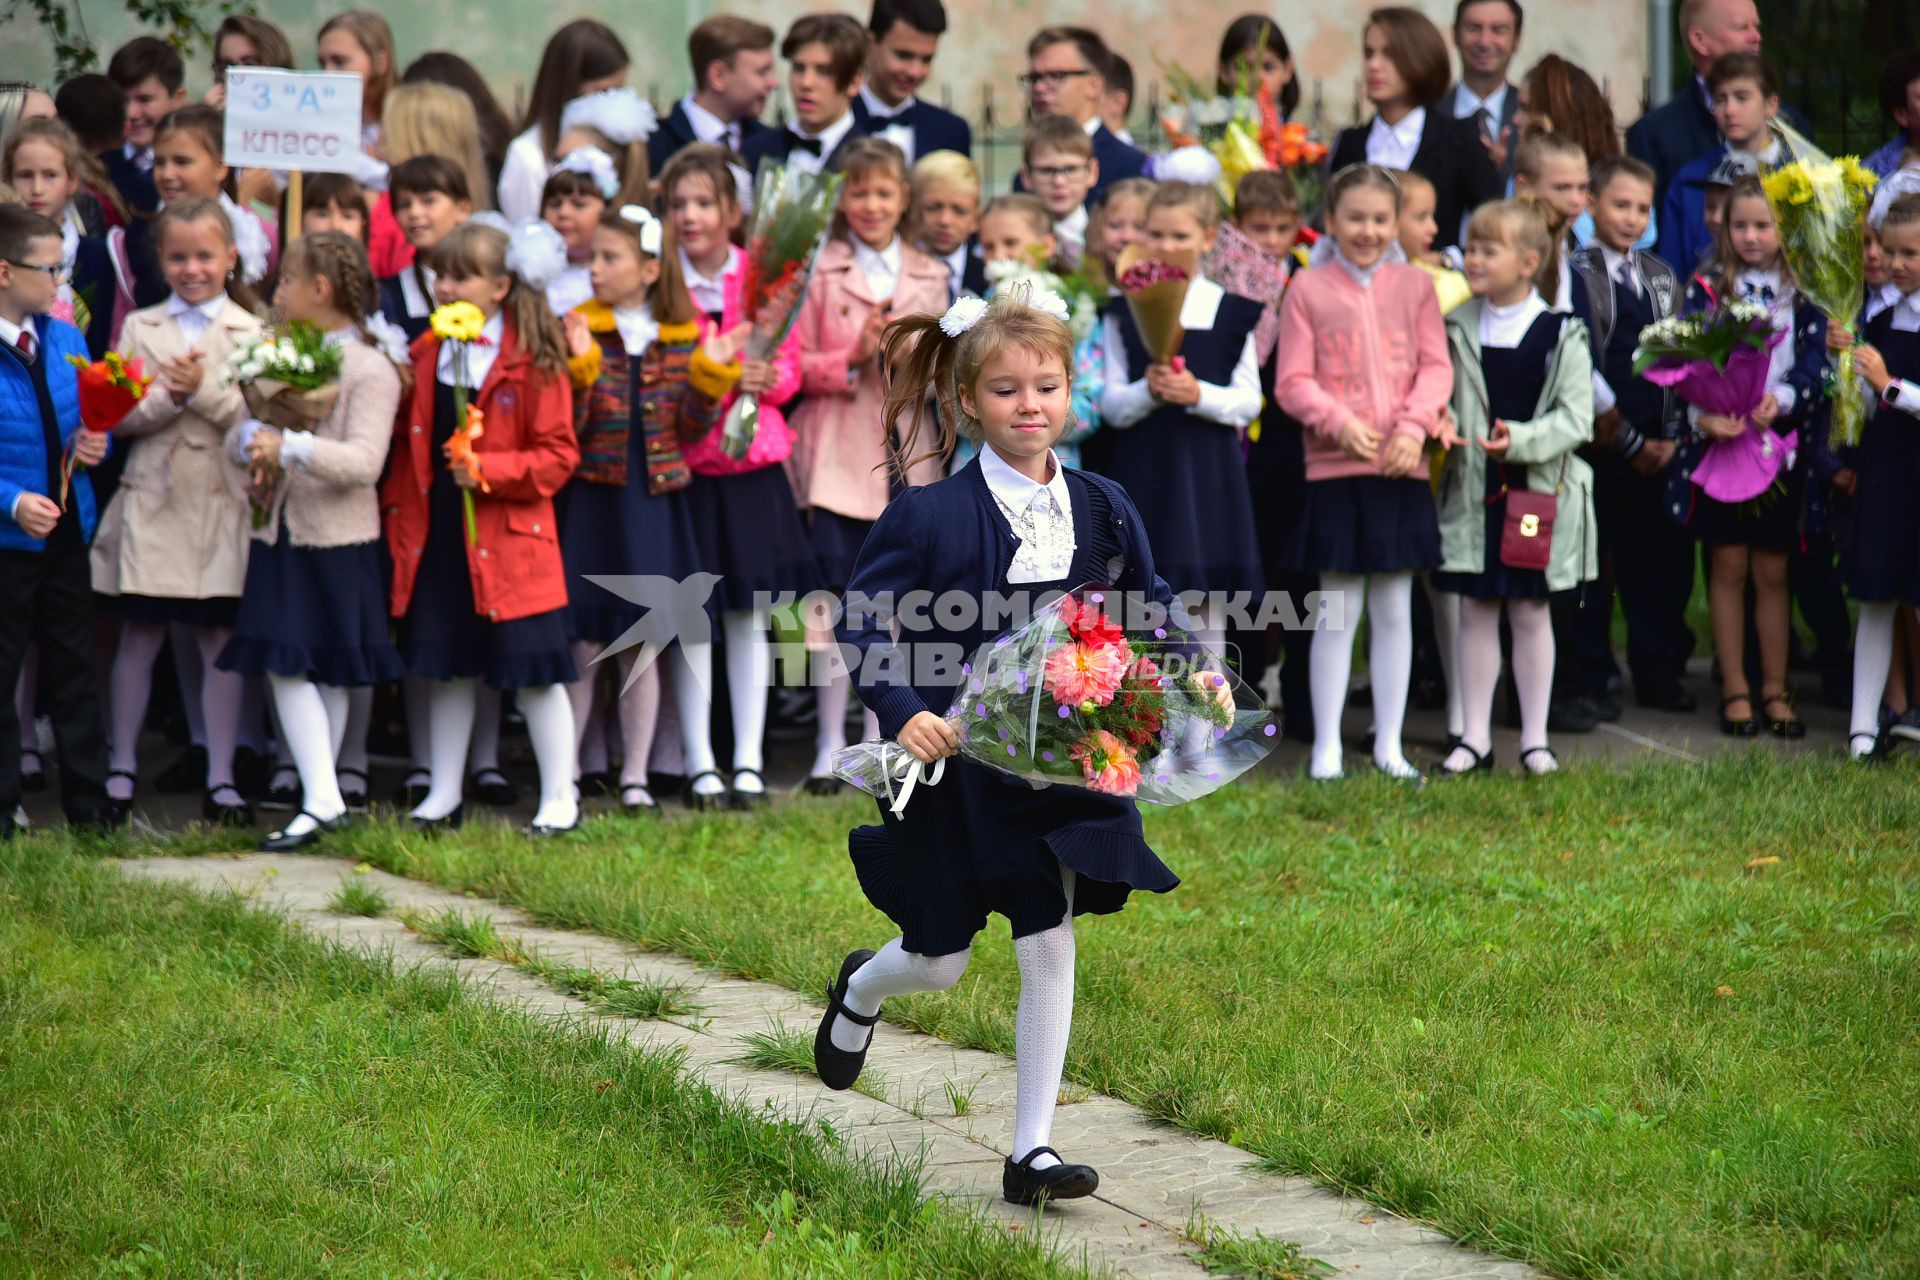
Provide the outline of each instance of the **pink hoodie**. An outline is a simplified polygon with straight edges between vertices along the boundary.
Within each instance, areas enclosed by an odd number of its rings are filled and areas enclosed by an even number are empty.
[[[1306,476],[1309,481],[1381,474],[1372,463],[1351,458],[1339,445],[1340,430],[1352,416],[1383,435],[1408,434],[1424,441],[1435,436],[1452,391],[1453,372],[1443,321],[1431,277],[1416,267],[1385,263],[1376,269],[1369,288],[1361,285],[1343,264],[1334,262],[1295,274],[1286,294],[1280,315],[1275,400],[1284,411],[1303,425]]]

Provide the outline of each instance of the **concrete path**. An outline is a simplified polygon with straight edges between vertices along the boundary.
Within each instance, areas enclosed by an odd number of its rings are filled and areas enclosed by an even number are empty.
[[[1011,1060],[880,1023],[863,1085],[882,1097],[827,1092],[814,1078],[750,1068],[738,1062],[746,1036],[781,1025],[810,1037],[822,1006],[777,986],[725,977],[678,958],[642,952],[596,935],[540,928],[499,902],[453,894],[335,858],[251,855],[126,860],[118,865],[131,878],[185,884],[206,893],[236,891],[284,914],[311,934],[344,946],[392,953],[402,964],[456,970],[478,994],[543,1016],[576,1019],[605,1027],[641,1049],[681,1052],[688,1072],[721,1094],[832,1130],[855,1153],[924,1158],[931,1192],[978,1210],[1012,1230],[1035,1230],[1035,1216],[999,1200],[999,1176],[1012,1117],[1015,1076]],[[1274,1176],[1243,1150],[1166,1127],[1126,1103],[1101,1095],[1067,1092],[1056,1122],[1054,1144],[1102,1173],[1098,1196],[1048,1209],[1038,1228],[1072,1259],[1142,1280],[1190,1280],[1207,1275],[1184,1228],[1198,1215],[1216,1230],[1292,1241],[1342,1274],[1373,1280],[1523,1280],[1533,1269],[1459,1247],[1440,1233],[1294,1177]],[[603,1016],[501,962],[454,958],[392,918],[344,917],[327,905],[347,877],[382,889],[395,912],[489,915],[502,936],[545,958],[615,976],[685,985],[702,1008],[688,1020],[646,1022]]]

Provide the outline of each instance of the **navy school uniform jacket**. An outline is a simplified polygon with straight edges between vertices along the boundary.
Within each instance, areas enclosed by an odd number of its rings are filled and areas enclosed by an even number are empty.
[[[681,150],[700,141],[685,111],[683,102],[677,101],[661,124],[647,140],[650,173],[657,176],[671,158]],[[769,127],[757,120],[741,121],[742,148],[762,133],[771,131]]]
[[[1505,188],[1485,149],[1475,121],[1451,116],[1450,105],[1444,101],[1427,109],[1421,137],[1409,168],[1427,178],[1436,188],[1435,218],[1438,229],[1434,249],[1457,247],[1465,217],[1482,204],[1500,198]],[[1368,137],[1373,123],[1370,117],[1366,122],[1341,131],[1336,140],[1330,161],[1329,173],[1366,160]]]
[[[384,318],[402,329],[410,344],[427,331],[434,305],[431,296],[421,287],[418,294],[425,301],[416,314],[408,308],[408,291],[401,274],[379,279],[377,285],[379,308]],[[414,272],[415,266],[408,266],[403,272]],[[420,279],[415,276],[416,286]]]
[[[157,188],[150,172],[142,170],[119,146],[100,154],[98,158],[120,194],[123,202],[133,214],[154,213],[159,207]]]
[[[114,307],[117,293],[117,282],[110,251],[103,240],[83,236],[77,241],[71,286],[77,302],[84,305],[87,313],[84,334],[88,353],[93,360],[102,358],[111,343]],[[76,321],[81,317],[76,309]]]
[[[777,163],[784,163],[797,140],[795,135],[786,127],[761,129],[743,143],[742,156],[749,171],[757,174],[760,160],[770,157]],[[836,158],[853,139],[868,136],[868,131],[856,114],[852,125],[836,145],[833,153],[823,157],[822,173],[834,172]]]
[[[1090,209],[1101,202],[1108,187],[1123,179],[1145,176],[1148,158],[1144,152],[1122,140],[1101,123],[1092,134],[1094,158],[1098,163],[1097,179],[1084,202]],[[1013,184],[1014,191],[1027,192],[1022,174],[1016,172]]]
[[[1019,592],[1023,584],[1008,584],[1005,577],[1017,548],[1015,538],[998,510],[976,457],[954,475],[931,484],[907,489],[886,508],[865,541],[847,590],[847,614],[839,626],[839,638],[856,649],[860,667],[854,674],[863,704],[875,710],[883,736],[891,740],[921,710],[945,716],[961,679],[956,666],[1005,629],[1003,618],[988,628],[982,615],[966,626],[946,627],[931,604],[923,611],[925,628],[902,631],[902,644],[895,644],[885,612],[862,609],[862,600],[903,602],[910,592],[929,592],[934,602],[948,591],[977,600],[989,591]],[[1118,484],[1099,475],[1066,469],[1080,558],[1108,566],[1108,587],[1168,606],[1173,598],[1169,586],[1157,575],[1145,528],[1129,497]],[[950,680],[927,670],[924,655],[916,667],[916,650],[931,654],[933,645],[958,655]]]
[[[949,150],[970,156],[972,139],[970,126],[961,116],[917,97],[899,113],[876,125],[863,95],[855,95],[852,106],[858,124],[869,133],[877,133],[900,120],[900,115],[905,115],[913,136],[915,160],[937,150]]]
[[[1671,391],[1646,381],[1631,371],[1641,329],[1676,313],[1682,300],[1680,279],[1669,265],[1648,251],[1633,251],[1634,266],[1647,291],[1640,295],[1628,290],[1608,274],[1600,245],[1593,244],[1576,251],[1571,260],[1573,314],[1587,324],[1592,347],[1593,364],[1614,392],[1622,421],[1612,447],[1622,458],[1634,457],[1648,438],[1673,439],[1679,435],[1681,409]]]

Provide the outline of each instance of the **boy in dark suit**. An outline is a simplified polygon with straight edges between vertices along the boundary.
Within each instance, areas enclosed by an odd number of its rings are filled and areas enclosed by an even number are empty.
[[[789,64],[788,83],[795,116],[785,128],[765,130],[743,144],[742,154],[749,171],[757,171],[761,159],[770,157],[804,173],[831,170],[840,148],[851,138],[867,135],[851,107],[860,86],[870,44],[866,30],[846,14],[814,13],[796,20],[781,43],[780,54]]]
[[[1672,267],[1652,254],[1633,247],[1645,233],[1651,212],[1656,174],[1644,161],[1616,155],[1597,162],[1590,178],[1596,240],[1573,255],[1572,274],[1573,313],[1589,325],[1595,372],[1595,443],[1586,450],[1594,470],[1596,515],[1604,579],[1607,562],[1627,620],[1629,665],[1639,705],[1676,712],[1692,711],[1695,703],[1678,682],[1695,643],[1684,616],[1693,583],[1694,549],[1686,530],[1664,509],[1668,475],[1680,427],[1680,408],[1673,394],[1632,374],[1633,355],[1641,329],[1678,311],[1683,286]],[[1612,610],[1603,597],[1589,599],[1576,624],[1575,682],[1590,697],[1602,697],[1614,668],[1609,635]]]
[[[136,213],[150,213],[158,208],[158,197],[152,176],[154,139],[158,124],[169,112],[187,103],[184,63],[179,52],[163,40],[149,36],[137,37],[118,49],[110,61],[107,75],[126,95],[126,123],[123,147],[103,153],[100,157],[128,207]]]
[[[676,152],[697,142],[716,143],[738,153],[752,137],[768,130],[759,120],[778,82],[773,52],[774,29],[745,17],[720,13],[701,22],[691,32],[688,43],[694,89],[674,105],[659,129],[648,140],[650,171],[657,175]]]
[[[986,297],[988,283],[976,233],[980,222],[982,183],[978,169],[964,153],[941,150],[921,156],[911,170],[913,236],[923,250],[946,265],[950,276],[949,301],[965,296]]]
[[[911,165],[917,158],[941,150],[970,154],[972,130],[962,117],[915,96],[929,76],[938,41],[948,21],[941,0],[875,0],[868,28],[871,41],[865,82],[852,104],[857,119],[868,133],[898,145]]]
[[[74,326],[49,318],[62,270],[61,229],[50,220],[21,206],[0,206],[0,595],[10,606],[0,612],[0,688],[14,689],[28,644],[39,642],[43,701],[51,717],[60,753],[63,807],[70,823],[105,826],[122,816],[105,792],[106,747],[92,656],[93,619],[87,544],[96,519],[91,485],[84,471],[74,473],[65,507],[58,504],[64,455],[70,446],[77,463],[95,465],[105,458],[109,437],[81,428],[77,372],[67,357],[87,358],[84,339]],[[11,838],[20,791],[20,736],[14,698],[0,698],[0,839]]]

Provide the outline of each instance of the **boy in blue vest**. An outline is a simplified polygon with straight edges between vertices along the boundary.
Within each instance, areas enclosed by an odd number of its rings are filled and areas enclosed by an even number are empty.
[[[39,643],[42,704],[51,716],[60,757],[63,809],[71,825],[110,826],[126,816],[105,792],[107,754],[92,656],[94,642],[88,545],[96,521],[92,491],[87,474],[76,469],[64,510],[58,503],[63,460],[70,443],[76,463],[95,466],[106,457],[108,437],[81,427],[77,373],[67,357],[88,358],[84,337],[75,327],[48,316],[64,268],[60,227],[21,206],[0,206],[0,601],[0,687],[7,695],[0,698],[0,839],[11,838],[20,791],[20,737],[13,694],[28,643]]]
[[[1664,507],[1679,421],[1675,397],[1632,373],[1633,354],[1642,327],[1676,313],[1683,289],[1674,268],[1652,254],[1633,248],[1648,227],[1655,181],[1653,169],[1637,159],[1616,156],[1597,162],[1589,179],[1596,238],[1571,259],[1573,312],[1587,323],[1593,346],[1596,420],[1595,443],[1583,451],[1594,467],[1596,512],[1602,559],[1611,561],[1611,578],[1627,620],[1629,664],[1638,702],[1644,707],[1688,713],[1695,705],[1679,682],[1695,643],[1684,615],[1693,584],[1694,542]],[[1602,694],[1614,669],[1608,632],[1612,611],[1602,598],[1582,611],[1571,671],[1588,694]]]

